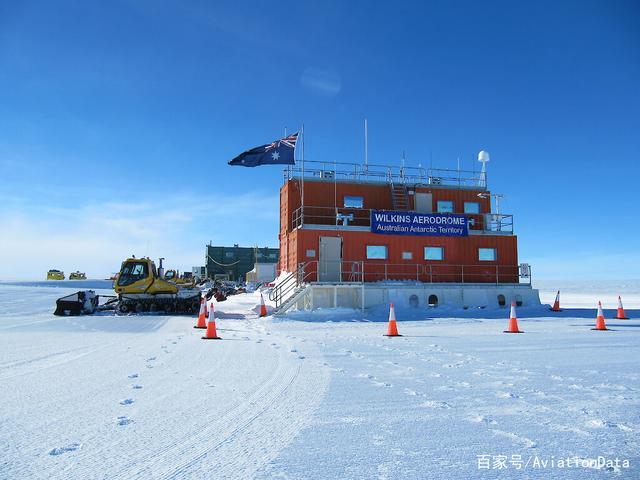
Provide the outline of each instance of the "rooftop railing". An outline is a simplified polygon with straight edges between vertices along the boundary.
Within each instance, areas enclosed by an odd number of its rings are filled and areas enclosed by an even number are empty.
[[[311,178],[316,180],[333,181],[353,181],[410,184],[440,186],[452,186],[482,189],[486,189],[487,183],[486,175],[476,171],[453,169],[443,169],[370,164],[366,165],[356,163],[334,162],[326,162],[310,160],[305,160],[304,167],[299,163],[287,167],[284,172],[285,181],[294,178]]]
[[[303,206],[292,212],[291,229],[295,229],[307,225],[319,225],[347,227],[371,227],[371,209],[340,207]],[[455,213],[469,217],[469,228],[471,232],[503,234],[513,234],[513,215],[503,214],[477,214]]]

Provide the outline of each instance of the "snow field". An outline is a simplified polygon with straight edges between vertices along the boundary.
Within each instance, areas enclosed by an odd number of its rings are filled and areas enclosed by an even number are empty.
[[[564,312],[555,315],[544,309],[517,311],[522,335],[503,335],[509,311],[396,310],[401,338],[385,338],[387,307],[365,313],[345,310],[291,315],[290,319],[258,319],[259,293],[238,295],[216,305],[217,325],[222,341],[201,341],[202,330],[193,330],[194,318],[156,315],[124,316],[53,317],[55,299],[76,289],[0,284],[0,382],[4,392],[0,399],[1,478],[462,478],[640,478],[640,372],[638,368],[640,320],[611,320],[614,304],[605,303],[609,332],[592,332],[597,296],[617,298],[619,286],[601,285],[597,291],[551,285],[540,292],[543,302],[550,303],[560,287]],[[631,468],[515,469],[480,471],[477,464],[479,455],[520,455],[524,463],[534,457],[627,458]],[[640,290],[631,285],[622,297],[629,317],[639,319]]]

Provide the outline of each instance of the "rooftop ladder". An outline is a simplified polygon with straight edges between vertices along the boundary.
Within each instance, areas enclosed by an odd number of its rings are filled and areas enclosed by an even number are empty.
[[[391,194],[392,200],[393,210],[398,211],[405,211],[409,210],[409,197],[406,185],[401,183],[399,184],[391,182],[390,184]]]

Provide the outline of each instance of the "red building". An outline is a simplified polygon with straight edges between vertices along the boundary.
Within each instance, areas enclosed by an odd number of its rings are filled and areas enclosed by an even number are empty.
[[[290,169],[280,192],[280,271],[297,272],[301,282],[357,282],[408,281],[424,283],[503,284],[518,284],[521,272],[528,279],[528,267],[522,270],[518,263],[517,238],[513,232],[513,216],[491,212],[491,194],[486,187],[485,173],[421,169],[398,169],[370,166],[366,170],[360,165],[307,162],[306,171]],[[464,228],[427,232],[411,225],[457,222],[464,222]],[[374,219],[391,220],[382,229]]]

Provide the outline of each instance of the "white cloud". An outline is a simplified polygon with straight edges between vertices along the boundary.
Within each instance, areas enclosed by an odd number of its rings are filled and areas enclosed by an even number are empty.
[[[301,77],[301,84],[311,90],[325,96],[336,96],[341,90],[341,80],[338,74],[332,70],[310,67],[306,68]]]
[[[89,203],[72,208],[37,205],[13,201],[0,214],[2,233],[0,237],[0,279],[41,279],[49,268],[59,268],[66,272],[78,270],[85,271],[90,278],[100,278],[118,270],[122,260],[130,255],[167,258],[167,267],[190,270],[192,266],[204,264],[205,244],[210,240],[217,244],[277,245],[278,217],[278,195],[246,194],[222,198],[183,196],[163,196],[144,202],[133,203],[119,202]]]

